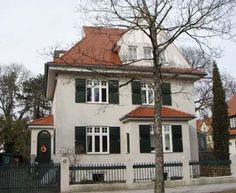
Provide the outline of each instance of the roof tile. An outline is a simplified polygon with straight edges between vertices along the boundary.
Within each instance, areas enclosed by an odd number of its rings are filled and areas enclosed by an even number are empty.
[[[54,124],[54,116],[52,115],[47,115],[49,116],[44,117],[31,121],[29,125],[32,126],[53,126]]]
[[[153,118],[154,114],[154,108],[152,107],[144,106],[140,106],[127,114],[124,118]],[[161,112],[161,117],[164,118],[190,118],[190,119],[194,118],[194,115],[181,111],[167,107],[162,107]]]

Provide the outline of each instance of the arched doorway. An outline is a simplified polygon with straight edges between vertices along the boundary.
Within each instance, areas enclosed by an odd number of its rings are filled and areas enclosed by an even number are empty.
[[[51,136],[49,132],[44,130],[44,131],[39,132],[37,138],[37,159],[38,163],[50,163],[51,159]]]

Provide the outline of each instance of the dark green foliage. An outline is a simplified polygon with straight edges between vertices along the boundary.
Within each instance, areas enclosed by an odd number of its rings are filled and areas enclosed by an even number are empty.
[[[30,130],[28,129],[27,122],[25,119],[13,121],[6,121],[2,119],[1,118],[0,125],[0,144],[3,144],[3,149],[8,153],[16,153],[21,154],[24,158],[28,159],[30,154]]]
[[[49,114],[50,109],[50,105],[48,100],[46,100],[45,95],[45,84],[44,75],[40,74],[38,76],[31,78],[28,80],[23,82],[22,89],[22,94],[18,97],[21,102],[21,104],[25,107],[24,109],[33,119],[37,119]]]
[[[216,158],[216,159],[223,160],[228,160],[229,158],[229,144],[228,142],[229,138],[229,134],[228,130],[229,126],[229,121],[227,109],[227,105],[225,99],[225,93],[222,84],[218,68],[216,64],[214,62],[213,69],[213,97],[212,118],[213,135],[214,147],[214,154]]]

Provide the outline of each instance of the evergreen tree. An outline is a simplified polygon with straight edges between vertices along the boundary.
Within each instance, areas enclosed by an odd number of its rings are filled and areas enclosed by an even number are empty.
[[[227,105],[225,99],[225,93],[223,88],[221,79],[217,65],[214,62],[213,67],[213,97],[212,118],[213,135],[214,147],[214,154],[216,159],[223,160],[228,160],[229,158],[229,142],[228,144],[229,136],[229,130],[228,132],[229,124],[229,120],[228,116]]]

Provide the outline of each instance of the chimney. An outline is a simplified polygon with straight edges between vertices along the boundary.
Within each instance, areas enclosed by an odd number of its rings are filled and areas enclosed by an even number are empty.
[[[53,59],[55,60],[56,59],[62,57],[62,55],[67,51],[63,50],[55,50],[54,53]]]

